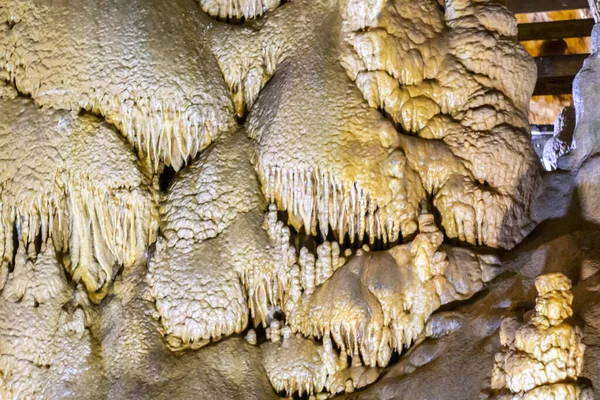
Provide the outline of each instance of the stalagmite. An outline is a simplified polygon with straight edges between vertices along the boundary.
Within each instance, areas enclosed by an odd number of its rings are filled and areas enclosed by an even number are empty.
[[[340,248],[338,243],[326,241],[320,245],[316,249],[315,276],[315,283],[317,286],[322,284],[330,278],[334,272],[338,269],[345,263],[345,259],[342,256],[340,259]]]
[[[109,127],[90,114],[78,117],[66,111],[42,110],[7,86],[3,86],[0,95],[0,158],[3,162],[0,171],[0,256],[0,277],[5,278],[7,269],[14,264],[14,256],[21,248],[43,250],[51,237],[57,250],[66,257],[62,260],[73,280],[84,284],[93,300],[98,301],[103,298],[119,266],[129,266],[145,256],[146,247],[155,239],[156,215],[149,174],[124,141]]]
[[[92,337],[88,329],[88,315],[89,303],[84,291],[68,282],[63,269],[56,255],[50,238],[48,244],[40,254],[36,254],[32,246],[27,250],[22,246],[18,249],[13,272],[9,274],[3,290],[0,294],[0,398],[10,400],[40,398],[59,398],[70,392],[73,398],[83,394],[82,387],[76,388],[77,383],[84,383],[93,391],[98,389],[99,383],[94,381],[94,372],[89,369],[88,363],[94,359]]]
[[[216,61],[207,45],[211,23],[209,16],[189,17],[198,11],[198,5],[191,1],[180,0],[150,4],[144,1],[66,2],[47,5],[39,1],[6,0],[0,6],[0,72],[16,85],[19,91],[29,95],[40,105],[77,111],[81,109],[100,114],[113,124],[144,154],[149,156],[158,171],[160,160],[177,169],[203,149],[222,131],[228,130],[232,125],[230,100]]]
[[[586,346],[582,343],[582,332],[580,328],[572,325],[568,320],[572,315],[571,303],[573,299],[570,280],[561,273],[553,273],[538,277],[535,283],[538,294],[536,301],[535,311],[528,321],[522,323],[515,319],[505,319],[500,329],[500,337],[504,350],[496,355],[491,388],[498,389],[506,388],[518,395],[509,398],[536,399],[562,398],[574,400],[588,398],[576,382],[582,371],[584,354]]]

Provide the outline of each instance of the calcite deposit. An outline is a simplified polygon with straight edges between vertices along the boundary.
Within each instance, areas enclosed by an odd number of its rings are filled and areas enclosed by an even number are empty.
[[[579,84],[575,111],[565,109],[545,156],[546,173],[533,150],[526,116],[536,77],[535,64],[518,42],[516,18],[502,5],[492,0],[147,0],[1,0],[0,5],[0,399],[270,399],[284,396],[300,398],[457,399],[512,395],[539,398],[592,395],[598,378],[597,260],[583,260],[598,249],[597,157],[600,144],[593,105],[599,100],[596,86]],[[582,73],[592,82],[600,82],[593,58]],[[522,312],[532,307],[534,280],[540,295],[534,317]],[[552,372],[539,378],[540,365]]]
[[[581,390],[576,382],[582,370],[585,346],[582,342],[581,328],[572,326],[566,320],[572,317],[573,312],[571,306],[573,298],[570,280],[561,273],[540,276],[535,283],[538,295],[534,314],[530,316],[529,322],[522,325],[515,319],[504,319],[500,328],[500,340],[505,349],[502,353],[496,353],[494,370],[492,378],[492,388],[497,389],[508,388],[510,392],[520,394],[523,399],[561,398],[566,399],[580,399]]]
[[[571,107],[566,107],[561,110],[556,119],[554,126],[555,128],[553,137],[545,143],[542,160],[545,169],[549,171],[555,170],[558,167],[557,162],[560,157],[568,153],[575,148],[575,144],[573,140],[573,135],[575,127],[575,110]]]
[[[443,239],[443,235],[435,226],[432,214],[424,214],[419,217],[419,233],[410,244],[396,246],[385,252],[369,252],[359,251],[334,273],[332,277],[314,290],[305,290],[302,298],[289,314],[289,323],[292,328],[309,337],[330,336],[339,348],[349,356],[360,359],[367,366],[386,366],[393,352],[408,348],[424,330],[426,321],[433,312],[443,304],[470,296],[478,290],[477,283],[489,281],[494,275],[494,267],[475,255],[471,260],[462,259],[460,265],[452,265],[449,269],[449,261],[445,252],[437,251]],[[446,278],[446,270],[459,268],[463,274],[471,279],[464,288]]]
[[[464,249],[444,248],[451,256],[444,251],[438,251],[444,235],[435,226],[432,214],[424,214],[419,217],[419,233],[411,243],[394,247],[388,251],[372,252],[361,250],[336,269],[329,279],[315,288],[305,285],[301,297],[286,304],[285,309],[289,326],[279,327],[280,323],[274,319],[276,328],[270,325],[270,337],[274,330],[281,331],[272,342],[279,342],[279,337],[283,335],[282,343],[264,345],[267,372],[275,388],[290,393],[295,392],[317,394],[321,391],[335,393],[354,390],[374,381],[377,374],[377,367],[386,367],[394,353],[399,353],[424,337],[426,322],[434,311],[444,304],[469,298],[499,273],[496,256],[489,254],[478,254]],[[303,336],[323,340],[323,347],[312,348]],[[306,376],[306,364],[313,365],[312,372]],[[340,350],[333,352],[332,343]],[[302,336],[295,336],[292,332],[300,332]],[[279,374],[279,367],[286,371]]]
[[[79,116],[63,110],[40,109],[29,99],[19,96],[13,88],[3,83],[0,92],[0,158],[1,162],[0,189],[1,200],[0,207],[0,287],[4,286],[9,269],[14,269],[15,259],[18,254],[35,254],[45,249],[50,237],[73,280],[83,282],[93,300],[98,301],[105,295],[111,280],[121,266],[129,266],[144,258],[146,249],[156,236],[156,209],[150,173],[114,129],[97,117],[87,114]]]
[[[378,368],[363,366],[358,361],[349,366],[345,354],[339,354],[334,349],[331,340],[328,336],[324,337],[322,346],[313,341],[305,339],[300,334],[294,335],[289,327],[280,328],[276,320],[269,329],[270,341],[261,346],[264,366],[274,388],[289,395],[293,393],[315,395],[326,398],[328,393],[335,394],[342,392],[352,392],[356,389],[364,387],[374,382],[378,376]]]
[[[193,1],[160,2],[151,4],[144,1],[79,2],[75,1],[48,2],[33,0],[7,0],[0,7],[0,57],[3,61],[0,73],[22,93],[30,95],[38,105],[77,111],[81,109],[100,115],[119,130],[142,153],[151,158],[156,168],[161,160],[177,169],[208,145],[218,134],[231,126],[231,104],[214,56],[209,48],[207,34],[211,19],[200,12]]]
[[[219,0],[199,0],[200,5],[205,12],[210,15],[219,19],[232,22],[243,22],[244,19],[250,19],[260,17],[269,10],[278,6],[281,0],[229,0],[225,1]]]
[[[4,285],[0,299],[0,399],[64,398],[73,392],[69,387],[81,384],[88,385],[94,390],[94,372],[90,368],[96,356],[93,351],[93,338],[89,330],[89,300],[84,290],[80,290],[67,280],[63,265],[59,262],[50,238],[48,245],[40,254],[36,254],[32,247],[27,253],[23,246],[19,248],[14,264],[14,269]]]

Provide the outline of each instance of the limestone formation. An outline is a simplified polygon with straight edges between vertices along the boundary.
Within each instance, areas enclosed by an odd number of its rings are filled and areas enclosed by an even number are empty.
[[[275,389],[289,393],[308,394],[350,392],[376,380],[378,367],[387,366],[394,351],[399,353],[424,336],[426,323],[430,315],[443,304],[471,297],[498,273],[495,257],[491,255],[479,255],[465,249],[446,248],[451,257],[437,250],[442,238],[429,213],[419,216],[421,233],[409,244],[397,246],[386,252],[372,252],[360,250],[342,265],[338,263],[332,276],[321,285],[315,287],[302,280],[302,296],[290,296],[284,307],[289,325],[282,328],[279,321],[272,320],[268,329],[273,344],[262,345],[268,375]],[[302,337],[322,339],[323,348]],[[305,276],[308,265],[299,260],[301,275]],[[317,258],[312,264],[318,265],[322,258]]]
[[[528,138],[526,111],[536,72],[530,58],[516,44],[514,19],[502,8],[489,6],[499,22],[471,17],[484,3],[454,7],[449,1],[446,14],[441,12],[437,1],[409,2],[330,1],[294,2],[279,8],[267,16],[260,30],[225,28],[219,36],[235,33],[230,44],[218,43],[218,58],[239,115],[247,109],[247,132],[258,141],[257,167],[265,197],[287,213],[291,225],[314,235],[332,230],[340,243],[366,237],[372,242],[381,239],[390,243],[416,233],[419,203],[429,196],[441,216],[446,235],[474,244],[511,248],[528,231],[527,204],[536,187],[538,166]],[[509,81],[500,78],[496,53],[518,78]],[[482,47],[472,53],[466,44],[476,35]],[[314,82],[323,82],[321,96],[312,96]],[[315,14],[321,17],[307,30],[305,21],[312,21]],[[472,61],[469,56],[476,53],[482,60]],[[322,143],[318,151],[309,144]],[[353,82],[343,76],[343,69]]]
[[[364,365],[385,367],[394,351],[400,352],[411,345],[424,330],[426,322],[431,314],[444,303],[469,297],[477,291],[475,284],[467,284],[466,292],[459,295],[463,288],[454,285],[444,276],[449,265],[445,252],[437,251],[443,239],[443,235],[434,224],[432,215],[424,214],[419,217],[419,233],[410,244],[397,246],[385,252],[368,252],[360,251],[335,272],[332,277],[313,291],[305,289],[303,296],[288,315],[290,327],[306,336],[318,338],[330,336],[332,341],[344,352],[354,359],[361,359]],[[493,267],[481,262],[476,257],[470,263],[466,262],[461,266],[463,275],[482,282],[491,280]]]
[[[398,143],[405,153],[407,166],[418,173],[441,218],[446,235],[474,244],[484,244],[494,247],[511,247],[521,237],[528,198],[521,196],[532,190],[536,180],[535,164],[526,133],[527,123],[525,111],[533,88],[535,69],[524,51],[512,42],[517,33],[514,19],[506,9],[485,2],[446,1],[445,14],[440,13],[436,2],[405,2],[377,2],[379,9],[371,11],[377,18],[363,25],[351,20],[345,22],[347,44],[342,59],[349,76],[354,80],[371,107],[382,109],[405,134],[398,137]],[[497,73],[503,68],[509,68],[516,80],[502,80]],[[414,139],[406,134],[413,134],[429,141]],[[502,68],[496,63],[500,58],[504,64]],[[519,190],[520,184],[531,189]]]
[[[195,348],[206,344],[211,338],[216,339],[244,330],[247,326],[249,309],[247,290],[244,283],[256,282],[257,298],[266,301],[270,293],[261,289],[262,275],[253,275],[272,271],[273,258],[269,256],[269,239],[263,223],[258,183],[249,160],[252,142],[241,131],[219,141],[188,169],[182,171],[162,200],[160,208],[160,227],[162,235],[156,243],[155,255],[149,264],[148,278],[152,296],[168,343],[173,348],[190,347]],[[259,313],[258,318],[266,318],[261,309],[252,308],[253,313]]]
[[[93,300],[98,301],[106,294],[109,284],[121,266],[128,267],[144,258],[147,246],[154,241],[156,233],[156,210],[149,172],[113,129],[93,115],[78,116],[65,111],[39,109],[30,100],[18,96],[14,89],[3,84],[0,90],[0,158],[2,162],[0,180],[0,256],[0,288],[4,285],[9,269],[14,267],[16,254],[34,255],[45,249],[50,238],[59,253],[73,280],[84,284]]]
[[[290,241],[290,229],[278,220],[274,206],[264,218],[260,210],[265,206],[248,157],[252,142],[239,132],[226,139],[219,140],[189,169],[180,174],[161,203],[161,235],[156,245],[155,257],[150,262],[148,279],[165,337],[173,349],[202,347],[210,341],[242,331],[247,327],[249,312],[254,326],[271,324],[273,312],[279,309],[287,314],[292,328],[308,336],[322,337],[331,333],[334,343],[351,356],[360,354],[366,365],[386,366],[393,351],[410,345],[421,332],[428,317],[440,304],[470,297],[494,276],[494,257],[473,255],[453,260],[451,281],[443,276],[448,263],[445,253],[435,251],[444,239],[429,213],[420,216],[421,232],[409,245],[396,246],[388,252],[370,254],[361,250],[348,264],[340,252],[338,243],[325,242],[317,246],[315,256],[305,246],[297,250]],[[354,304],[357,293],[361,303]],[[322,314],[325,309],[336,314]]]
[[[583,378],[600,377],[597,365],[595,261],[574,265],[597,246],[597,154],[600,147],[593,108],[596,86],[576,82],[576,113],[565,110],[544,161],[556,171],[544,173],[532,147],[527,114],[536,78],[534,62],[518,43],[516,18],[503,6],[493,0],[88,0],[0,0],[0,399],[220,399],[298,397],[408,398],[453,399],[513,395],[525,398],[578,398],[590,393]],[[570,281],[561,274],[544,275],[536,281],[540,295],[534,316],[521,323],[519,310],[531,302],[533,278],[557,270],[579,280],[591,299],[589,311],[577,304],[587,332],[574,327]],[[582,74],[599,83],[594,58]],[[551,241],[568,229],[578,229],[565,243]],[[493,385],[488,374],[498,352]],[[576,207],[567,207],[578,192],[583,196]],[[535,252],[559,251],[557,258]]]
[[[542,161],[544,166],[547,171],[551,171],[557,169],[557,162],[560,157],[568,153],[575,147],[575,143],[573,143],[573,135],[575,127],[575,110],[571,107],[564,107],[557,117],[554,126],[554,135],[545,145],[543,151],[543,156]]]
[[[246,18],[254,18],[262,16],[263,14],[279,5],[280,0],[198,0],[203,10],[210,15],[217,18],[233,22],[242,21]]]
[[[336,394],[344,392],[350,392],[373,383],[378,378],[378,370],[360,365],[348,365],[345,354],[337,354],[328,336],[324,337],[323,345],[318,345],[313,341],[305,339],[299,334],[294,335],[290,327],[275,328],[276,324],[272,324],[270,330],[271,341],[265,343],[261,347],[265,369],[275,389],[288,395],[295,393],[301,394],[316,395],[321,398],[327,398],[329,394]]]
[[[521,394],[517,398],[530,399],[559,398],[576,400],[581,398],[581,390],[576,381],[582,371],[585,346],[582,342],[582,333],[579,327],[574,327],[567,321],[573,314],[571,306],[573,298],[570,280],[561,273],[542,275],[535,282],[538,293],[534,313],[524,325],[515,319],[507,319],[503,321],[500,330],[500,340],[505,349],[502,353],[496,354],[492,385],[494,389],[508,388],[512,393]]]
[[[22,245],[18,250],[13,272],[9,274],[0,298],[0,399],[59,398],[77,394],[77,390],[70,389],[80,384],[89,385],[91,390],[98,389],[94,380],[94,372],[89,370],[90,362],[94,362],[93,339],[88,329],[90,315],[89,302],[85,292],[66,279],[64,270],[57,257],[51,239],[41,254],[36,254],[31,245],[27,252]]]
[[[82,109],[99,114],[115,126],[144,154],[150,158],[157,169],[161,160],[177,169],[203,149],[222,131],[228,130],[231,125],[231,104],[215,59],[208,46],[207,29],[211,23],[210,17],[199,13],[193,1],[180,0],[153,4],[142,1],[79,2],[67,1],[56,3],[34,0],[5,0],[0,6],[0,73],[22,93],[30,95],[38,105],[77,111]]]

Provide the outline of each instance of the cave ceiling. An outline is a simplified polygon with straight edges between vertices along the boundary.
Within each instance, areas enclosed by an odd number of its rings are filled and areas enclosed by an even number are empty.
[[[506,7],[493,0],[89,0],[0,0],[0,399],[267,399],[274,398],[457,399],[591,399],[600,393],[600,365],[600,161],[600,66],[594,53],[574,82],[574,107],[561,110],[541,161],[533,148],[528,114],[537,76],[536,62],[518,42],[517,19]],[[594,52],[600,28],[594,30]]]

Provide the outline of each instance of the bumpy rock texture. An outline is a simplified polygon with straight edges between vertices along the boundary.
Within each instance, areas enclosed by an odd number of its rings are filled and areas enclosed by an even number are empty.
[[[83,384],[90,385],[91,390],[95,389],[94,377],[97,373],[91,369],[96,357],[93,351],[93,339],[88,329],[89,320],[86,314],[89,304],[86,294],[67,281],[63,267],[57,259],[51,240],[40,255],[26,254],[22,246],[17,255],[14,268],[5,285],[0,300],[0,397],[8,399],[43,398],[60,398],[77,394],[71,387]]]
[[[18,96],[14,89],[3,84],[0,90],[0,158],[2,162],[0,180],[0,256],[0,288],[4,285],[8,270],[14,265],[19,254],[35,254],[46,247],[49,237],[53,239],[54,247],[64,255],[63,261],[74,281],[83,281],[93,300],[100,300],[106,293],[108,284],[120,265],[129,266],[144,258],[147,246],[154,241],[156,226],[155,220],[156,214],[151,185],[151,177],[132,151],[111,127],[92,115],[75,116],[67,111],[37,108],[30,100]]]
[[[526,399],[558,398],[579,399],[582,391],[575,382],[582,372],[585,346],[582,342],[582,332],[580,328],[571,326],[566,320],[572,317],[573,312],[571,306],[573,298],[570,280],[561,273],[542,275],[536,279],[535,285],[538,292],[535,310],[528,323],[521,324],[515,319],[504,319],[500,328],[500,340],[505,349],[502,353],[496,353],[495,364],[492,380],[492,388],[497,389],[507,388],[513,393],[520,394]]]
[[[598,138],[586,136],[585,127],[594,129],[594,116],[577,108],[576,149],[548,151],[555,173],[543,175],[529,139],[527,109],[535,80],[535,65],[516,40],[516,20],[505,8],[489,0],[292,0],[249,0],[89,1],[3,0],[0,7],[0,398],[149,398],[276,398],[281,395],[326,397],[347,395],[369,398],[474,398],[494,395],[489,378],[499,343],[500,320],[517,316],[520,303],[530,301],[532,280],[547,269],[527,264],[527,246],[568,250],[581,245],[580,258],[598,246],[583,233],[555,246],[531,241],[514,248],[532,229],[581,211],[580,228],[592,231],[599,219],[595,202]],[[574,376],[598,377],[597,348],[590,342],[582,368],[580,355]],[[584,340],[597,337],[595,311],[573,303],[584,322]],[[586,267],[577,290],[594,293],[595,263]],[[580,88],[582,104],[593,104],[594,88]],[[581,192],[577,210],[571,211],[567,198]],[[552,393],[567,393],[572,387],[561,381]]]
[[[82,109],[99,114],[117,127],[142,152],[148,155],[157,167],[159,159],[179,170],[183,163],[208,145],[219,133],[231,126],[230,103],[215,58],[208,47],[206,33],[211,21],[190,1],[159,2],[153,5],[143,1],[78,2],[66,1],[56,3],[33,0],[4,1],[0,9],[0,56],[4,77],[13,83],[20,92],[31,96],[38,105],[78,111]]]
[[[319,0],[308,7],[302,2],[284,5],[268,20],[252,43],[263,41],[262,56],[281,54],[273,76],[248,115],[248,130],[258,143],[258,169],[265,196],[287,212],[292,225],[314,234],[332,229],[340,242],[367,234],[370,241],[381,239],[392,242],[415,233],[419,202],[429,197],[439,213],[446,236],[475,244],[484,244],[494,247],[511,247],[523,237],[527,223],[527,205],[536,183],[536,165],[527,134],[526,105],[533,89],[535,68],[527,54],[515,44],[516,24],[492,23],[492,19],[476,16],[483,3],[448,4],[444,13],[437,2],[371,2],[349,1],[338,4]],[[510,68],[518,78],[515,82],[501,79],[502,68]],[[494,17],[511,22],[508,12],[496,7]],[[259,80],[244,85],[246,92],[256,93]],[[304,22],[316,14],[321,17],[307,30]],[[292,43],[279,39],[281,26],[288,31],[283,37],[294,38]],[[314,84],[323,82],[320,96],[314,96]],[[319,148],[311,148],[310,143],[320,143]],[[500,58],[505,67],[495,64]],[[266,77],[273,68],[266,67]],[[352,82],[340,73],[345,71]],[[239,80],[232,84],[239,89]]]
[[[573,140],[573,135],[575,127],[575,110],[571,107],[565,107],[560,112],[555,121],[554,128],[554,134],[552,138],[546,142],[543,151],[542,163],[547,171],[551,171],[556,169],[558,160],[560,157],[568,153],[575,148],[575,144]]]
[[[295,301],[291,299],[285,306],[288,326],[283,327],[282,343],[264,345],[265,367],[276,390],[313,394],[322,391],[333,394],[343,391],[353,391],[370,383],[377,377],[377,367],[387,367],[394,352],[401,352],[423,337],[427,320],[441,305],[469,298],[477,292],[499,272],[496,257],[449,246],[438,252],[443,236],[433,222],[433,215],[424,214],[419,217],[419,233],[411,243],[394,247],[387,251],[371,252],[359,250],[342,265],[337,267],[331,278],[315,288],[304,285],[302,296]],[[279,321],[273,320],[269,328],[272,341],[278,343],[281,335],[272,332],[281,330]],[[316,346],[291,332],[299,332],[305,337],[322,339],[323,347]],[[315,264],[323,261],[318,257]]]
[[[313,292],[305,289],[303,297],[288,315],[290,326],[306,336],[315,337],[331,336],[342,352],[360,359],[367,366],[386,366],[394,350],[401,351],[411,345],[424,330],[426,321],[432,313],[443,304],[469,297],[479,289],[477,283],[489,281],[494,275],[493,266],[475,255],[470,263],[465,259],[458,265],[449,266],[446,253],[437,250],[444,237],[434,224],[432,214],[420,215],[420,232],[411,243],[394,247],[386,252],[367,253],[360,251]],[[472,280],[465,287],[453,282],[446,277],[446,269],[461,269],[460,275]]]

